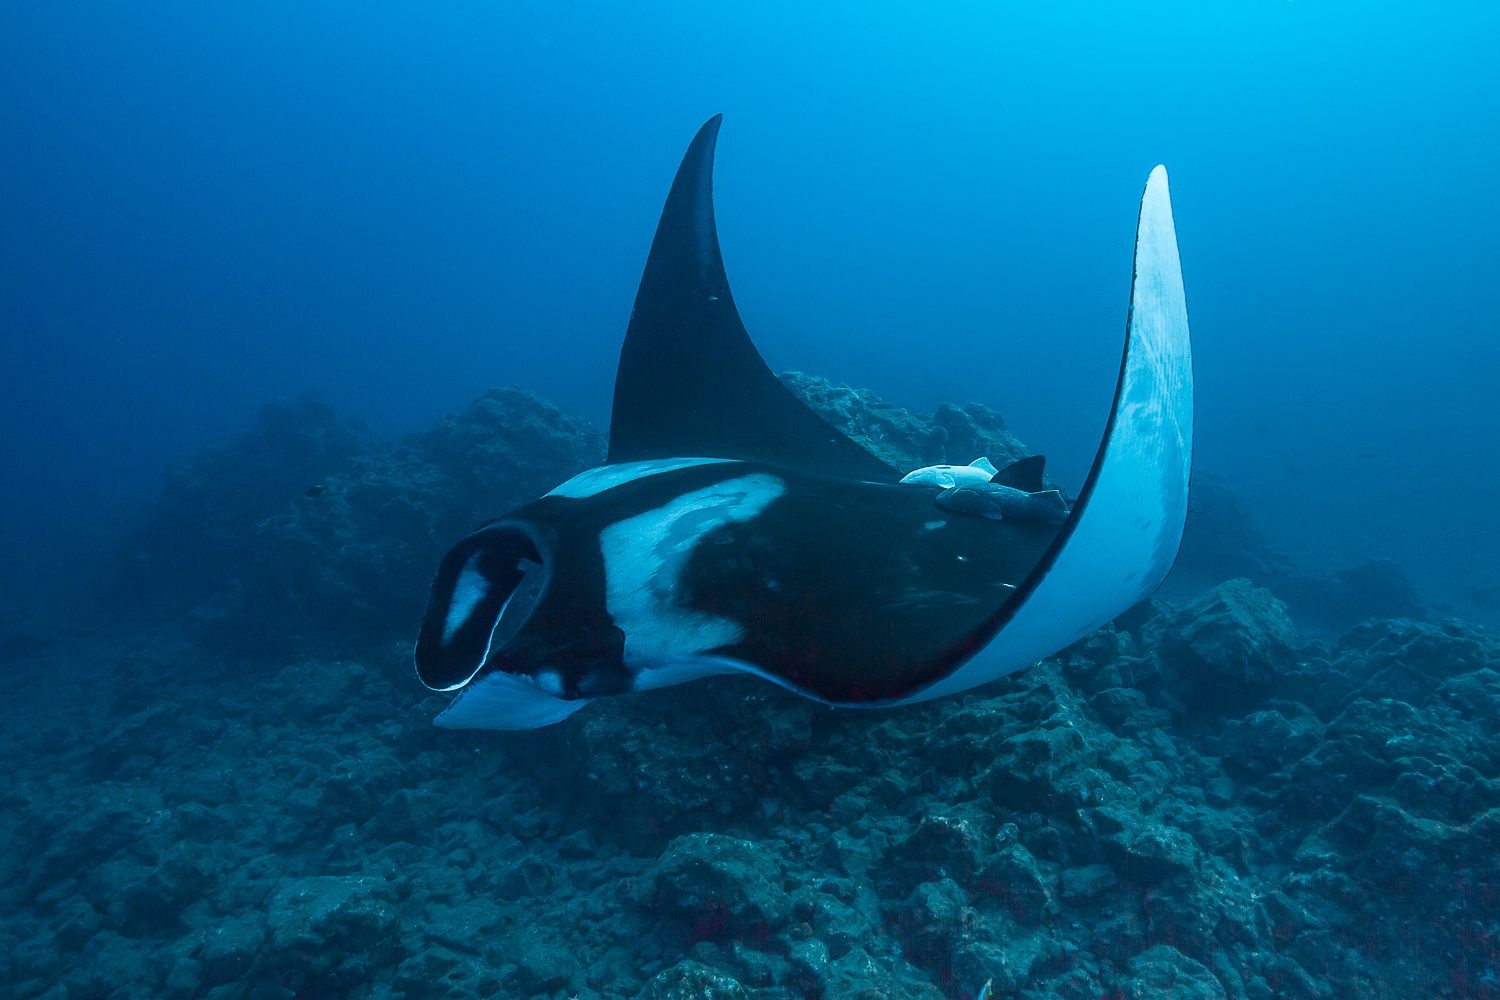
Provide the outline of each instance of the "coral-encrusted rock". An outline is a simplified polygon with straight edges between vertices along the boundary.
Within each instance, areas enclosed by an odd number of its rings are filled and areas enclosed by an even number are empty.
[[[246,917],[226,919],[207,930],[197,957],[201,963],[204,976],[210,986],[232,981],[249,971],[258,955],[267,935],[266,921],[262,914],[256,913]]]
[[[1095,864],[1064,870],[1061,874],[1061,894],[1064,900],[1072,901],[1090,899],[1118,884],[1119,880],[1113,868],[1105,864]]]
[[[1088,802],[1099,783],[1098,773],[1091,770],[1096,761],[1096,752],[1075,726],[1059,726],[1055,728],[1030,730],[1003,741],[989,776],[993,796],[997,803],[1012,808],[1036,808],[1050,811],[1059,808],[1078,808]]]
[[[1012,843],[1002,848],[986,867],[979,880],[988,894],[1001,900],[1015,919],[1025,925],[1033,925],[1057,911],[1050,882],[1043,874],[1035,858],[1023,845]]]
[[[892,910],[892,917],[909,954],[920,964],[946,965],[954,948],[966,935],[973,918],[965,891],[950,879],[920,884],[906,900]]]
[[[734,978],[723,972],[689,959],[659,973],[650,980],[639,995],[640,1000],[749,1000],[750,992]]]
[[[161,597],[187,602],[228,586],[254,556],[255,523],[283,509],[291,499],[330,476],[347,471],[355,457],[383,452],[388,445],[359,421],[340,421],[328,406],[309,397],[265,405],[253,429],[208,444],[189,459],[168,469],[162,498],[130,536],[118,571],[120,586],[115,597],[133,600]]]
[[[1297,715],[1289,720],[1280,711],[1267,710],[1253,713],[1242,720],[1232,720],[1224,727],[1223,742],[1225,760],[1236,765],[1253,777],[1261,777],[1299,759],[1317,747],[1323,738],[1324,727],[1313,715]]]
[[[1250,684],[1265,684],[1292,668],[1296,632],[1284,605],[1266,590],[1253,587],[1247,579],[1234,579],[1218,586],[1183,607],[1170,620],[1163,646],[1181,669],[1205,669],[1232,680]]]
[[[519,995],[526,996],[551,993],[570,986],[575,990],[582,984],[584,970],[578,959],[558,942],[534,931],[526,931],[511,942],[510,957],[516,966],[515,983]]]
[[[657,863],[653,872],[631,891],[637,904],[669,913],[690,926],[692,937],[719,938],[726,933],[743,936],[762,936],[785,925],[791,914],[791,901],[782,887],[782,866],[769,852],[752,842],[715,834],[693,834],[674,839]]]
[[[788,371],[778,375],[782,382],[828,422],[853,438],[885,462],[903,472],[933,464],[967,464],[985,455],[998,467],[1032,454],[1009,432],[999,414],[981,404],[971,404],[961,407],[944,404],[930,417],[917,415],[883,402],[873,392],[836,385],[818,377]]]
[[[513,387],[491,390],[461,414],[444,418],[428,431],[408,436],[388,455],[358,458],[346,473],[326,478],[326,493],[290,496],[281,511],[261,522],[255,531],[255,559],[245,570],[243,599],[218,627],[233,639],[289,640],[356,635],[384,643],[410,632],[423,604],[433,569],[447,548],[482,523],[527,503],[604,457],[603,439],[596,430],[527,392]]]
[[[1131,976],[1123,986],[1122,994],[1130,1000],[1156,1000],[1163,997],[1170,997],[1174,1000],[1225,1000],[1226,994],[1223,986],[1208,968],[1167,945],[1157,945],[1134,957],[1130,962]]]
[[[967,884],[980,868],[986,833],[981,814],[955,812],[925,817],[911,835],[888,850],[883,860],[885,865],[897,873],[898,892],[905,893],[921,883],[950,877],[960,884]]]
[[[1090,810],[1090,816],[1098,833],[1101,853],[1128,881],[1152,883],[1167,877],[1192,871],[1202,862],[1202,851],[1188,834],[1153,817],[1145,816],[1123,805],[1112,804]]]
[[[293,980],[312,991],[344,989],[367,976],[371,970],[386,959],[397,918],[394,896],[382,880],[370,877],[318,876],[284,880],[268,903],[271,961],[287,980]]]

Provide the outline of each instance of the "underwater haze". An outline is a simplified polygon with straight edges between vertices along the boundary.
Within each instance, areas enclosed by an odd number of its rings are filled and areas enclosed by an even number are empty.
[[[0,1000],[1500,1000],[1500,302],[1500,8],[1492,3],[550,3],[11,3],[0,12]],[[706,240],[714,216],[732,299]],[[1192,340],[1181,322],[1173,224]]]
[[[715,199],[735,298],[768,363],[867,388],[913,411],[972,401],[995,407],[1073,490],[1093,458],[1118,364],[1138,192],[1158,161],[1171,171],[1197,361],[1198,467],[1229,475],[1269,533],[1317,570],[1391,556],[1439,601],[1494,603],[1497,583],[1495,346],[1497,13],[1492,5],[1268,2],[1215,4],[676,5],[8,4],[0,14],[0,289],[5,543],[10,571],[68,572],[111,524],[155,495],[163,465],[248,424],[265,401],[310,392],[393,437],[422,427],[494,385],[518,384],[603,427],[615,357],[665,187],[687,137],[711,113],[726,114]]]

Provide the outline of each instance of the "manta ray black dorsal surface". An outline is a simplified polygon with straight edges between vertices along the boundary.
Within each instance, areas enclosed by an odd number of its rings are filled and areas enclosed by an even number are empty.
[[[704,124],[690,145],[674,180],[651,247],[620,356],[611,419],[608,464],[687,457],[709,457],[757,461],[837,477],[894,484],[900,475],[817,415],[777,380],[752,342],[734,306],[717,238],[712,199],[713,156],[721,115]]]

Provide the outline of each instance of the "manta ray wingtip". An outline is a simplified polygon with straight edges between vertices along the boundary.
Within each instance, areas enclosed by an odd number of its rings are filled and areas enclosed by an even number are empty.
[[[1168,174],[1166,168],[1163,164],[1157,164],[1149,174],[1142,201],[1144,208],[1154,205],[1164,206],[1170,215],[1170,195]]]

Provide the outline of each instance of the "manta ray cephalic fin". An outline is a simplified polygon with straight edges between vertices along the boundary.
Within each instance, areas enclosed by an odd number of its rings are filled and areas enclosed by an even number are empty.
[[[1067,521],[1043,558],[994,617],[992,638],[958,669],[904,702],[922,701],[976,686],[1049,656],[1092,631],[1154,592],[1175,562],[1186,518],[1193,434],[1193,378],[1188,322],[1166,172],[1160,165],[1150,175],[1140,208],[1127,336],[1117,387],[1105,434],[1088,477]]]
[[[717,238],[712,199],[713,155],[721,117],[716,116],[703,125],[686,152],[673,183],[651,247],[620,356],[612,410],[608,464],[697,456],[757,461],[841,478],[894,483],[900,475],[816,414],[776,379],[751,341],[733,302]]]

